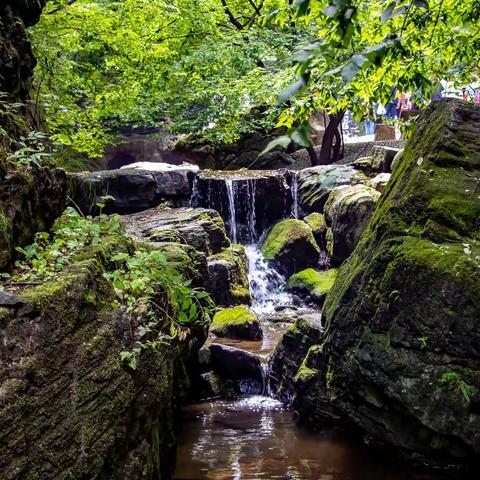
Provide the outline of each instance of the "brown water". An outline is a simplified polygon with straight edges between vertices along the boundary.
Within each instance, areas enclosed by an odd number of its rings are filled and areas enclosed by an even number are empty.
[[[359,442],[333,433],[313,433],[297,427],[290,412],[284,409],[280,403],[267,397],[255,396],[233,401],[219,401],[188,406],[182,411],[177,434],[178,449],[177,466],[174,480],[254,480],[271,479],[294,480],[469,480],[479,479],[478,475],[459,474],[428,474],[412,472],[402,465],[368,449]]]

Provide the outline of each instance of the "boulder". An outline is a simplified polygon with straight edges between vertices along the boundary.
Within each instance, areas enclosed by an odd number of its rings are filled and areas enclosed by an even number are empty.
[[[323,251],[325,249],[326,241],[326,235],[327,227],[325,215],[315,212],[306,216],[303,220],[309,225],[312,230],[315,239],[317,243]]]
[[[371,155],[367,157],[362,157],[354,161],[351,165],[358,170],[372,176],[381,173],[390,173],[392,170],[392,162],[400,150],[399,148],[387,146],[373,146]]]
[[[380,192],[381,193],[385,190],[389,181],[391,177],[391,173],[380,173],[370,180],[368,186]]]
[[[205,326],[190,328],[174,341],[157,341],[159,337],[168,338],[170,327],[162,315],[153,326],[151,317],[138,312],[134,319],[128,317],[123,309],[116,306],[117,297],[112,284],[105,276],[117,264],[111,260],[111,254],[132,252],[133,242],[123,237],[113,236],[99,245],[82,249],[77,260],[47,282],[33,286],[25,286],[14,295],[4,293],[1,297],[0,388],[0,477],[4,480],[50,478],[111,478],[148,479],[169,478],[173,467],[174,443],[172,418],[179,402],[186,397],[189,382],[185,368],[197,352],[194,346],[205,340]],[[120,357],[131,350],[139,337],[144,341],[156,341],[157,347],[141,350],[136,368],[129,368]],[[168,311],[173,311],[170,298],[158,291],[158,301]]]
[[[325,206],[325,217],[332,231],[333,243],[331,254],[331,261],[334,266],[340,265],[353,251],[358,242],[360,236],[366,227],[375,209],[376,202],[381,194],[377,191],[364,185],[356,185],[352,186],[344,186],[333,189]]]
[[[122,221],[126,229],[133,237],[143,241],[158,242],[176,242],[186,244],[207,255],[218,253],[230,244],[226,235],[224,224],[217,211],[199,208],[157,208],[134,214],[122,216]]]
[[[321,272],[310,268],[292,275],[288,280],[287,285],[287,290],[309,301],[322,305],[326,295],[331,288],[335,280],[337,272],[336,268]]]
[[[210,370],[225,380],[252,380],[263,383],[263,376],[260,358],[252,353],[241,349],[216,343],[213,343],[208,346],[202,348],[199,352],[199,356],[200,362],[205,369]]]
[[[206,287],[216,304],[225,306],[236,305],[249,305],[251,301],[248,276],[248,261],[246,256],[244,247],[233,243],[230,248],[226,248],[219,253],[212,255],[208,257],[208,279]]]
[[[263,335],[259,320],[254,312],[242,306],[236,306],[236,307],[224,309],[215,314],[210,327],[210,332],[219,337],[226,337],[236,339],[257,340],[261,340]]]
[[[291,174],[285,170],[252,170],[224,171],[204,170],[198,174],[192,199],[192,205],[198,207],[211,208],[219,212],[227,226],[230,238],[233,242],[250,243],[255,243],[264,231],[278,221],[291,213],[292,205]],[[232,217],[232,205],[235,209]]]
[[[298,172],[297,176],[298,180],[298,184],[299,206],[305,213],[314,212],[322,213],[329,194],[333,188],[344,185],[351,185],[359,183],[366,183],[368,180],[365,175],[349,165],[323,165],[305,169]]]
[[[272,353],[269,358],[269,388],[273,395],[281,400],[285,403],[290,404],[295,396],[295,389],[294,378],[298,371],[309,348],[321,342],[323,331],[321,313],[314,314],[302,314],[286,332]]]
[[[199,167],[180,165],[174,165],[159,163],[148,169],[131,168],[82,173],[69,173],[69,196],[72,200],[72,205],[85,214],[98,214],[100,210],[97,204],[101,203],[105,205],[101,210],[104,213],[115,213],[126,214],[138,212],[157,206],[164,200],[172,200],[179,206],[187,204],[191,195],[193,182]],[[105,196],[114,198],[104,199]]]
[[[374,215],[353,254],[342,267],[324,305],[326,331],[321,343],[321,355],[314,356],[308,361],[313,374],[301,384],[296,384],[294,404],[302,419],[312,425],[324,426],[325,418],[334,417],[358,427],[376,442],[393,445],[396,450],[418,461],[444,465],[478,459],[480,452],[480,413],[479,404],[480,378],[480,239],[479,231],[480,201],[478,190],[480,175],[480,107],[451,99],[434,103],[421,117],[394,172],[389,188],[381,198]],[[291,351],[284,363],[298,361],[298,352]],[[319,338],[309,334],[303,342],[317,343]]]
[[[262,247],[262,253],[267,260],[274,262],[282,273],[289,275],[302,270],[306,268],[316,266],[318,263],[320,255],[320,249],[315,240],[312,230],[308,224],[300,220],[294,219],[287,219],[276,224],[269,233]]]

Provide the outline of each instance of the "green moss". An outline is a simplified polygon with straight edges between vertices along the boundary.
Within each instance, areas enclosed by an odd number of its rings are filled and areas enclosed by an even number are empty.
[[[314,212],[304,218],[304,221],[311,227],[314,232],[320,231],[324,231],[327,227],[324,215],[316,212]]]
[[[290,245],[301,239],[306,238],[308,242],[312,244],[317,251],[321,251],[315,241],[312,230],[305,222],[295,219],[287,219],[276,224],[269,233],[262,247],[262,252],[267,260],[272,260],[276,259],[286,246]]]
[[[318,362],[318,358],[321,353],[321,345],[312,345],[309,349],[301,364],[296,373],[294,378],[294,382],[306,382],[311,379],[319,375],[319,369],[315,368]]]
[[[222,330],[226,327],[230,326],[235,325],[235,326],[242,325],[249,323],[258,323],[258,319],[253,311],[241,306],[237,306],[232,308],[228,308],[220,311],[215,314],[211,326],[212,330]]]
[[[292,291],[305,292],[317,298],[323,298],[333,286],[337,273],[337,269],[332,269],[322,272],[310,268],[292,275],[289,279],[287,285],[287,289]]]

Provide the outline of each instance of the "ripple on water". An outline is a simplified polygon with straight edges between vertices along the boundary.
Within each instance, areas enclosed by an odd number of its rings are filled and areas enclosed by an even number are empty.
[[[476,476],[445,474],[426,475],[413,472],[384,454],[379,454],[367,449],[357,439],[347,438],[334,432],[313,433],[297,427],[290,411],[284,409],[279,401],[258,395],[231,401],[219,401],[188,406],[182,410],[177,435],[177,466],[174,478],[178,480],[251,480],[272,479],[295,480],[475,480]]]

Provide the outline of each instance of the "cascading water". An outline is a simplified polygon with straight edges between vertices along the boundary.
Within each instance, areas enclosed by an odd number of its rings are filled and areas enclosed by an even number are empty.
[[[233,243],[237,243],[237,225],[236,220],[235,197],[235,188],[234,183],[232,179],[226,179],[225,184],[226,184],[227,192],[229,207],[229,219],[230,237]]]
[[[299,218],[298,196],[298,179],[297,172],[293,171],[292,174],[291,188],[292,194],[292,216],[297,219]]]
[[[289,305],[293,302],[291,296],[284,291],[285,283],[285,279],[270,263],[265,260],[260,248],[257,244],[245,245],[245,250],[249,264],[249,271],[248,276],[250,284],[250,288],[253,301],[252,308],[258,315],[264,316],[275,312],[275,307],[283,305]]]

